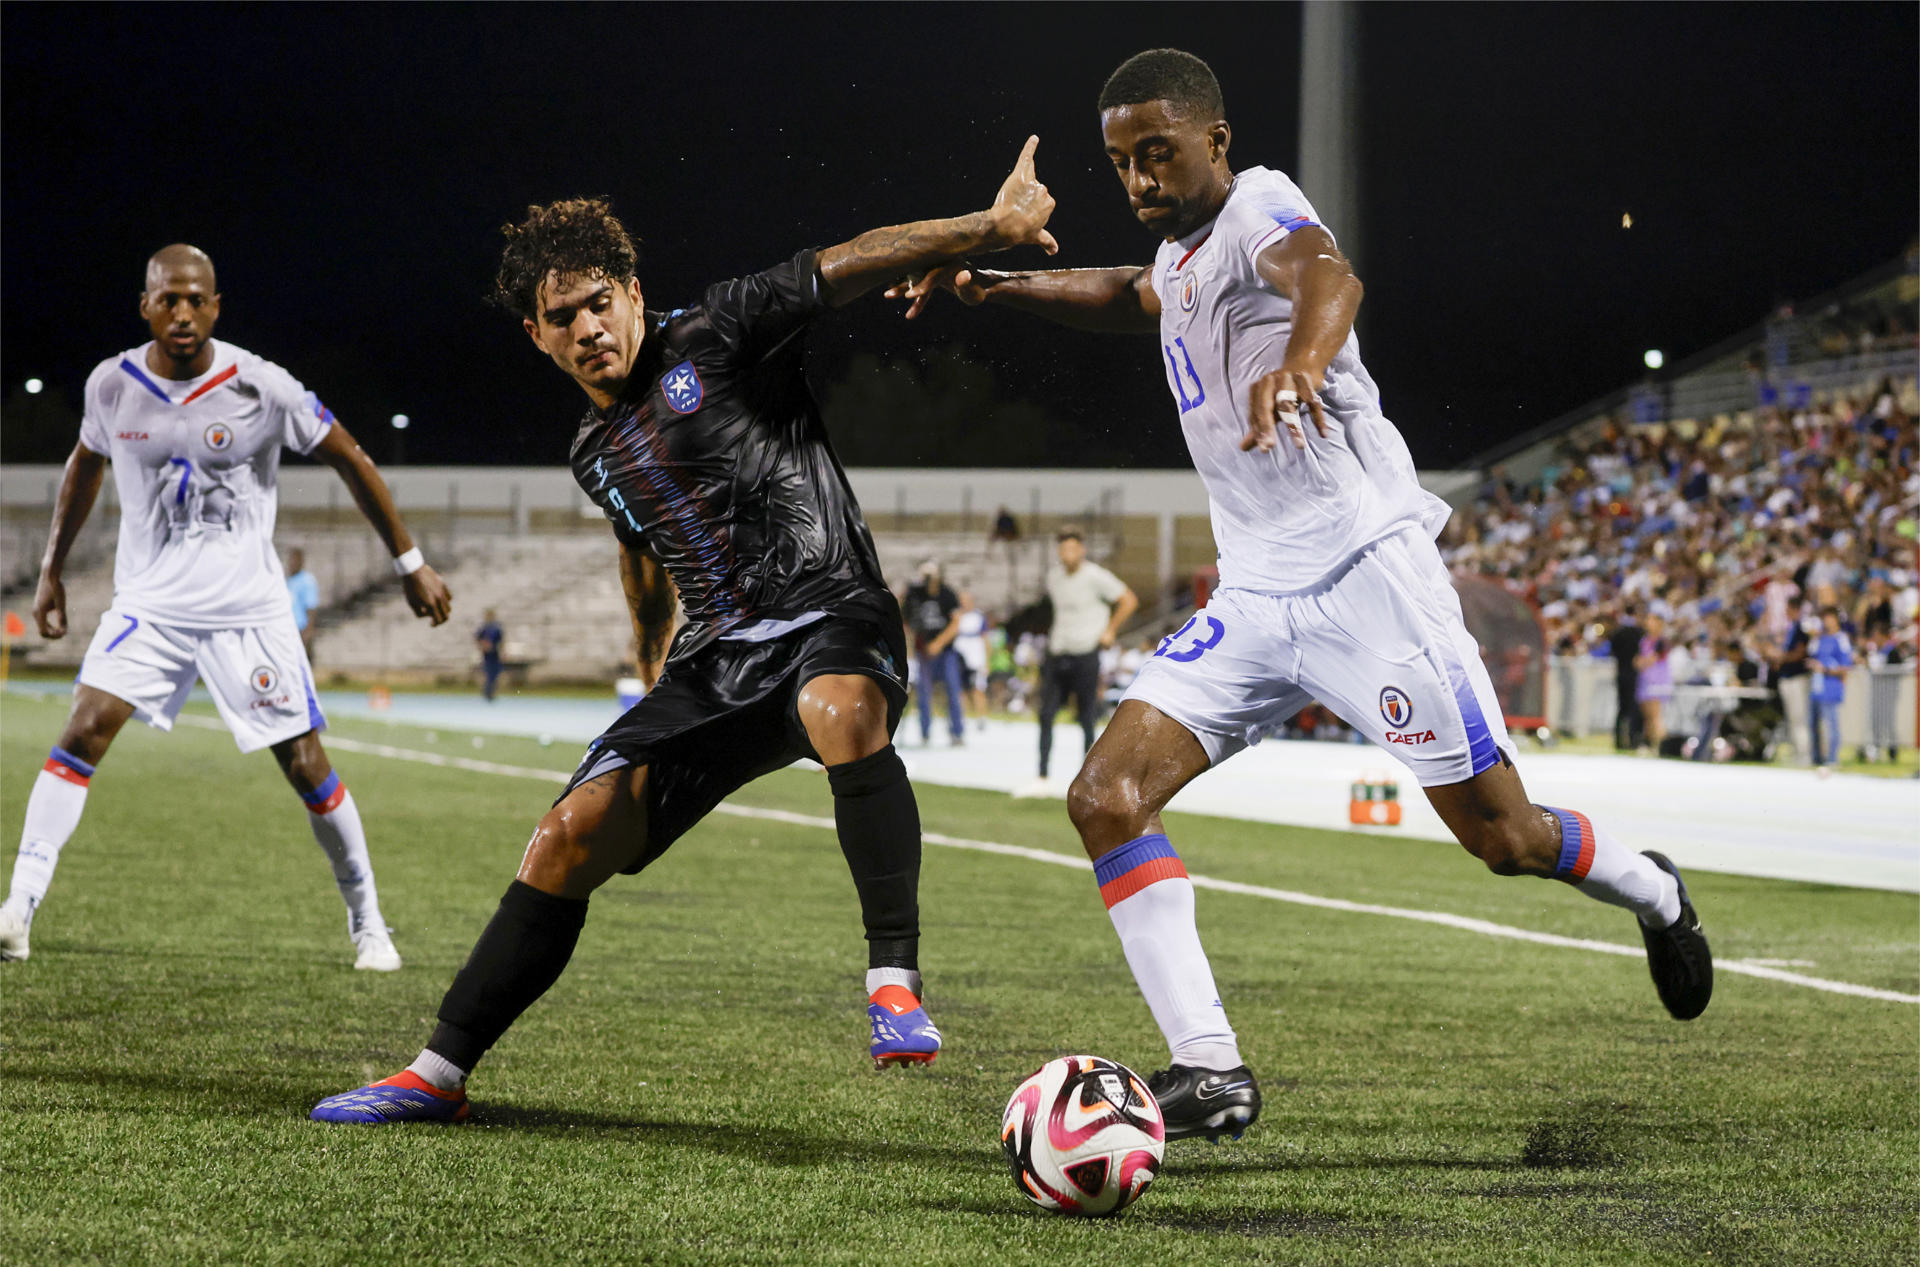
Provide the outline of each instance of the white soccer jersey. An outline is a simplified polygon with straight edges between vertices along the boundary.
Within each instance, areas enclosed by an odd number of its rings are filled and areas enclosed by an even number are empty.
[[[334,422],[331,413],[286,370],[233,345],[210,340],[214,362],[207,373],[190,381],[171,381],[147,370],[146,345],[102,362],[88,378],[80,442],[111,460],[121,508],[116,558],[114,607],[160,622],[195,628],[237,628],[291,618],[283,571],[273,546],[280,447],[305,454],[318,445]]]
[[[1192,459],[1208,490],[1222,584],[1265,593],[1287,593],[1309,588],[1363,548],[1405,523],[1417,522],[1432,536],[1446,520],[1447,505],[1421,488],[1403,438],[1381,412],[1377,388],[1360,359],[1357,339],[1352,334],[1329,366],[1321,396],[1330,434],[1321,438],[1301,411],[1309,442],[1304,452],[1294,448],[1284,429],[1273,452],[1241,452],[1252,383],[1280,367],[1291,330],[1291,301],[1261,278],[1253,264],[1259,252],[1294,230],[1321,223],[1300,189],[1282,173],[1256,167],[1241,172],[1215,221],[1159,249],[1150,279],[1160,300],[1163,361]]]

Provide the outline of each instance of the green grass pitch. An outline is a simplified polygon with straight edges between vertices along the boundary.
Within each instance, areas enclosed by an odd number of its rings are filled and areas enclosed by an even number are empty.
[[[335,749],[369,827],[385,906],[408,966],[390,977],[352,972],[343,911],[298,804],[265,755],[242,759],[222,731],[129,728],[103,766],[35,930],[31,961],[0,966],[0,1259],[10,1262],[543,1263],[1837,1263],[1914,1262],[1920,1244],[1920,1008],[1727,974],[1707,1015],[1685,1026],[1664,1016],[1640,960],[1491,938],[1449,928],[1203,890],[1199,918],[1228,1007],[1267,1092],[1265,1117],[1240,1145],[1175,1144],[1158,1182],[1123,1219],[1081,1223],[1035,1211],[1009,1185],[996,1140],[999,1109],[1017,1081],[1051,1055],[1090,1050],[1149,1071],[1165,1058],[1087,873],[1013,857],[928,847],[921,891],[929,1005],[949,1044],[932,1070],[875,1073],[867,1062],[857,905],[831,832],[716,815],[641,878],[619,878],[597,896],[571,969],[492,1054],[473,1080],[474,1122],[464,1127],[342,1128],[305,1120],[315,1099],[399,1069],[427,1034],[438,999],[505,887],[553,784]],[[1491,878],[1450,846],[1177,816],[1169,829],[1195,873],[1358,901],[1445,911],[1548,932],[1632,944],[1631,918],[1555,884]],[[1920,902],[1910,896],[1696,873],[1689,880],[1719,956],[1803,961],[1802,973],[1920,993]],[[928,830],[1071,853],[1076,847],[1059,804],[924,786],[919,799]],[[0,706],[0,826],[10,861],[29,785],[63,717],[63,703],[8,695]],[[347,723],[336,737],[560,771],[577,754],[528,742]],[[740,804],[830,815],[824,779],[796,770],[749,787]]]

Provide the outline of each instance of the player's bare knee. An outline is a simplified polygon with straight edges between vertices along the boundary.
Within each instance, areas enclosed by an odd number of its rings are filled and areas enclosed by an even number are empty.
[[[70,718],[57,743],[58,747],[91,765],[98,765],[110,746],[115,728],[105,725],[98,717],[84,718],[77,716]]]
[[[568,895],[591,860],[591,851],[573,819],[562,807],[555,807],[545,814],[530,838],[517,876],[521,881],[545,892],[557,895]]]
[[[1462,844],[1476,856],[1496,875],[1509,876],[1524,874],[1537,869],[1532,863],[1536,850],[1523,821],[1509,815],[1481,822]]]
[[[289,783],[298,791],[304,794],[320,787],[332,772],[330,760],[315,732],[308,732],[296,738],[273,745],[271,750]]]
[[[131,713],[131,706],[116,698],[83,686],[76,693],[74,703],[57,744],[63,750],[89,764],[98,764]]]
[[[1068,791],[1068,813],[1090,856],[1096,857],[1142,834],[1151,812],[1146,806],[1138,781],[1126,776],[1114,776],[1090,762],[1073,780]]]
[[[884,749],[890,740],[887,727],[888,711],[884,696],[869,679],[837,675],[812,679],[798,696],[797,709],[804,730],[824,764],[833,765],[858,760]]]

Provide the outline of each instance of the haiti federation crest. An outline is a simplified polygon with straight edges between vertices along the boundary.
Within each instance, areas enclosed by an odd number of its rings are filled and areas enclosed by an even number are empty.
[[[250,675],[251,684],[258,694],[265,695],[270,694],[278,684],[278,675],[272,665],[262,664],[253,669]]]
[[[234,433],[230,425],[224,422],[215,422],[208,425],[203,432],[204,442],[211,451],[220,452],[231,447],[234,439]]]
[[[1405,692],[1397,687],[1389,685],[1382,689],[1379,696],[1379,707],[1381,715],[1389,727],[1396,729],[1404,729],[1411,724],[1413,716],[1411,700]]]
[[[703,383],[691,361],[686,361],[670,369],[662,376],[661,385],[662,392],[670,408],[681,414],[691,413],[701,405],[704,392]]]

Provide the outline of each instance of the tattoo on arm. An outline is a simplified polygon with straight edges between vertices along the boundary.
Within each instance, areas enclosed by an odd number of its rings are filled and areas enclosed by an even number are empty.
[[[658,663],[664,659],[672,628],[677,599],[670,578],[657,560],[642,547],[622,545],[620,557],[620,576],[628,602],[642,667]]]
[[[818,269],[831,303],[842,305],[884,283],[897,280],[900,276],[947,263],[991,244],[992,220],[988,213],[980,212],[955,218],[924,221],[875,229],[818,253]]]

